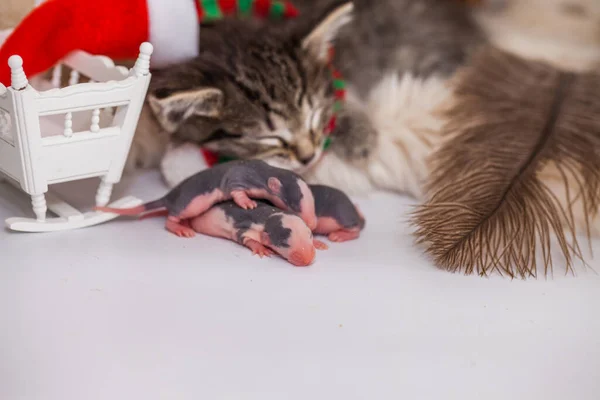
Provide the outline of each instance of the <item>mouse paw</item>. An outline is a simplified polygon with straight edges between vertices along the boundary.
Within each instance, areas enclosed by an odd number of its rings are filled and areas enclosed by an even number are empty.
[[[174,234],[179,237],[186,238],[191,238],[195,236],[195,231],[188,226],[183,225],[168,218],[166,225],[166,229],[170,232]]]
[[[358,230],[354,231],[340,230],[341,231],[336,231],[329,234],[328,238],[330,241],[339,243],[348,241],[356,239],[359,237],[360,233]]]
[[[246,246],[250,249],[252,250],[252,254],[255,255],[259,255],[260,258],[266,257],[270,257],[275,254],[272,250],[266,247],[260,243],[254,240],[250,239],[249,239],[243,244]]]
[[[253,209],[257,207],[257,203],[248,197],[248,195],[243,191],[232,191],[231,194],[233,201],[239,206],[244,209]]]
[[[329,246],[325,243],[319,240],[315,239],[313,239],[313,243],[314,247],[318,250],[328,250],[329,248]]]

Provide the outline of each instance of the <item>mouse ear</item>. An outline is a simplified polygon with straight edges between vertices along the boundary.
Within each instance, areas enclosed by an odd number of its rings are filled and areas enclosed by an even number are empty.
[[[276,194],[279,194],[281,191],[282,184],[280,180],[274,177],[270,177],[268,181],[268,186],[270,190]]]
[[[261,231],[261,244],[265,245],[266,246],[270,246],[272,243],[270,239],[269,234],[263,231],[262,233]]]

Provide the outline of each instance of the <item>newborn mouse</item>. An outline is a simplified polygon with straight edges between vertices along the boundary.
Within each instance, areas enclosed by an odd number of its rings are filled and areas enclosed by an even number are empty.
[[[276,252],[295,266],[308,266],[314,261],[316,253],[312,231],[308,227],[301,218],[294,214],[284,211],[262,201],[258,201],[254,209],[245,209],[238,207],[232,200],[215,205],[204,213],[184,222],[190,226],[194,231],[211,236],[231,239],[251,249],[253,254],[257,254],[261,257],[270,256]]]
[[[314,233],[321,235],[327,235],[329,239],[334,242],[342,242],[356,239],[360,236],[360,232],[365,226],[365,219],[363,215],[346,194],[339,190],[325,185],[309,185],[314,197],[315,203],[315,210],[317,218],[317,227],[313,229]]]
[[[194,231],[188,227],[181,224],[181,220],[193,218],[201,214],[217,203],[232,199],[241,209],[252,209],[258,205],[252,198],[268,200],[277,207],[298,214],[309,228],[313,229],[317,224],[314,206],[314,200],[311,190],[300,176],[290,171],[272,166],[261,160],[237,160],[217,165],[189,177],[160,199],[133,208],[121,209],[105,207],[96,207],[95,210],[123,215],[138,215],[145,212],[166,209],[167,215],[166,229],[181,237],[194,237]]]

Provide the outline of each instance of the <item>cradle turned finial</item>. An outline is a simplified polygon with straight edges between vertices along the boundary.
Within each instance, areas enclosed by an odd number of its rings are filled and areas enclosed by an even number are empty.
[[[153,47],[151,43],[145,42],[140,45],[140,52],[135,64],[133,68],[135,75],[140,76],[144,76],[149,73],[150,63],[150,57],[153,51]]]
[[[21,90],[28,86],[28,81],[23,69],[23,59],[17,55],[13,55],[8,59],[8,64],[11,70],[11,84],[12,88],[16,90]]]

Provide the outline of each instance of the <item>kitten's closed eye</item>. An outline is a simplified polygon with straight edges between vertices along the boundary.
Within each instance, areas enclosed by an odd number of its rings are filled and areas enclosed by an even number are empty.
[[[211,135],[209,140],[213,141],[217,140],[230,139],[240,138],[244,136],[242,133],[236,133],[232,132],[222,129],[218,129]]]
[[[289,143],[281,137],[277,136],[262,136],[262,137],[258,139],[264,144],[270,144],[274,146],[285,148],[289,148]]]

